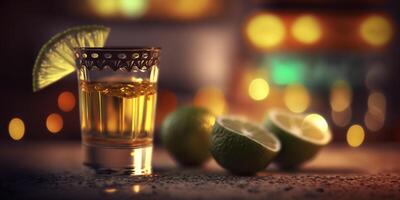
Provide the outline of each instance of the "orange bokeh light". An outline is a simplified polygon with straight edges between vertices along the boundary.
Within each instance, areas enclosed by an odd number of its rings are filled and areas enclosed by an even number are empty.
[[[202,17],[206,17],[212,15],[219,10],[219,6],[220,2],[211,0],[198,0],[194,1],[190,0],[171,0],[167,1],[163,0],[153,0],[148,3],[150,3],[149,10],[148,14],[157,16],[165,18],[171,18],[181,20],[189,20],[198,19]]]
[[[76,104],[76,102],[74,94],[68,91],[63,91],[58,97],[58,106],[62,111],[67,112],[71,111],[75,106]]]
[[[226,112],[226,102],[225,97],[222,91],[219,89],[215,87],[205,87],[200,89],[199,89],[194,98],[193,103],[194,106],[200,107],[204,108],[208,110],[212,113],[216,115],[220,115]]]
[[[48,130],[52,133],[56,133],[60,132],[63,127],[63,120],[62,116],[56,113],[53,113],[49,115],[46,120],[46,126]]]

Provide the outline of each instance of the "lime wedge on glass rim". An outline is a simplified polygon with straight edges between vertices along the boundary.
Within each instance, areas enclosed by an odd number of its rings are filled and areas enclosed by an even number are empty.
[[[93,25],[91,26],[83,26],[71,28],[55,35],[45,44],[41,48],[35,62],[33,69],[33,91],[35,92],[55,82],[73,72],[76,71],[74,53],[74,48],[81,47],[103,47],[111,29],[103,26]]]
[[[331,141],[332,137],[330,130],[326,124],[321,125],[316,120],[306,117],[306,115],[290,113],[282,110],[272,110],[266,114],[265,127],[278,137],[282,144],[282,148],[275,160],[275,161],[281,168],[288,169],[296,168],[305,162],[313,158],[323,146],[325,146]]]
[[[245,118],[230,116],[218,117],[213,127],[211,139],[211,153],[219,165],[235,174],[253,174],[261,170],[265,169],[279,151],[281,147],[279,140],[265,129],[244,119]]]

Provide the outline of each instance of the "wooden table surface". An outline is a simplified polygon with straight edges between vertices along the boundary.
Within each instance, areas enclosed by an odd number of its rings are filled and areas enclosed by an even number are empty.
[[[153,158],[154,174],[150,176],[138,177],[107,175],[91,175],[83,171],[80,143],[67,142],[22,142],[13,143],[0,143],[0,192],[2,199],[167,199],[400,199],[400,144],[377,144],[365,146],[358,148],[351,148],[344,145],[331,145],[321,151],[317,157],[297,171],[289,172],[279,171],[273,164],[255,176],[234,176],[223,170],[212,160],[204,167],[200,169],[191,169],[179,168],[164,150],[160,148],[155,148]]]

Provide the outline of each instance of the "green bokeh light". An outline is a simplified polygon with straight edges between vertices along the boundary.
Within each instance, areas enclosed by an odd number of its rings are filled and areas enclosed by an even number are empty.
[[[271,73],[271,78],[274,83],[278,85],[286,85],[294,83],[303,83],[305,78],[306,72],[306,65],[304,61],[296,57],[287,56],[269,56],[271,57],[267,58],[267,63],[270,69]]]
[[[337,80],[348,80],[351,85],[355,85],[362,86],[365,81],[365,67],[370,61],[366,60],[364,56],[356,54],[335,54],[315,53],[311,54],[307,53],[270,53],[261,56],[258,64],[261,68],[265,68],[268,72],[268,79],[273,85],[284,86],[296,83],[302,84],[315,91],[320,90],[330,89],[331,85]]]

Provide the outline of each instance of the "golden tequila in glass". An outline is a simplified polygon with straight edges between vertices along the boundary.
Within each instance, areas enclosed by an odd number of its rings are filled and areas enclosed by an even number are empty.
[[[81,81],[80,86],[81,127],[83,135],[83,140],[85,143],[126,147],[139,147],[148,146],[152,144],[153,127],[155,116],[156,96],[157,92],[155,84],[145,80],[140,82],[122,83],[89,83],[85,81]]]
[[[107,171],[121,172],[136,175],[151,174],[152,146],[157,94],[158,58],[159,48],[126,49],[82,48],[77,54],[80,68],[79,73],[79,96],[82,139],[84,154],[84,163],[98,172]]]

